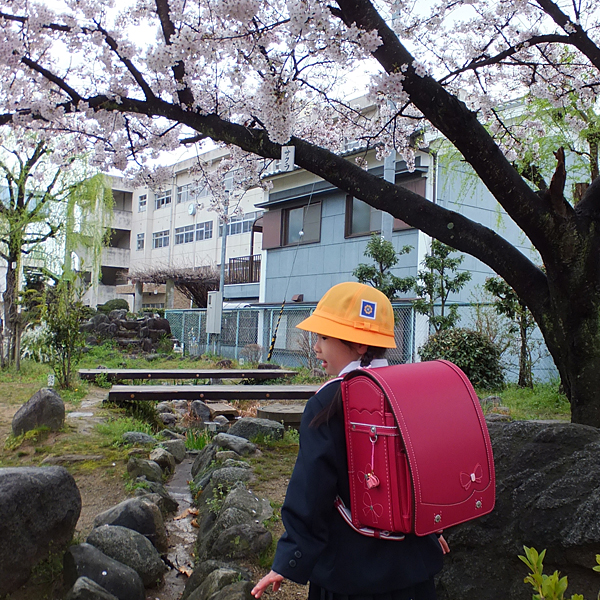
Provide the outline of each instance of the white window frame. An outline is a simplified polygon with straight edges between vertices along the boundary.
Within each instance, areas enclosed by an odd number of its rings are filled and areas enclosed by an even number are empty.
[[[153,232],[153,249],[157,249],[167,247],[169,246],[169,230],[163,230],[165,231]]]
[[[200,241],[205,240],[212,239],[213,233],[213,221],[209,221],[205,222],[196,224],[196,241]]]
[[[194,235],[195,227],[193,224],[186,226],[180,227],[175,229],[175,245],[178,245],[193,242],[194,240]]]
[[[147,194],[143,194],[139,196],[138,197],[138,212],[145,212],[147,209]]]
[[[144,250],[145,244],[145,234],[143,233],[138,233],[137,236],[137,243],[136,250],[139,251]]]
[[[155,209],[157,210],[171,204],[172,200],[171,190],[169,188],[168,190],[164,190],[156,193],[155,198]]]

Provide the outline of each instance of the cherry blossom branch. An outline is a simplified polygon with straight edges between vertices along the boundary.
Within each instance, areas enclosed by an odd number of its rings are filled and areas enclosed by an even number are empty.
[[[153,98],[155,95],[151,88],[145,80],[140,72],[130,60],[122,56],[119,51],[118,44],[114,38],[102,27],[97,23],[97,29],[103,36],[107,44],[125,66],[129,72],[138,84],[145,96],[149,99]]]
[[[177,90],[177,95],[180,103],[185,106],[192,107],[194,103],[194,97],[192,92],[186,82],[186,75],[185,64],[180,59],[171,67],[176,81],[183,88]],[[170,9],[168,0],[155,0],[157,12],[161,25],[165,42],[168,46],[172,45],[171,39],[176,33],[175,27],[170,17]]]
[[[571,43],[579,49],[590,61],[600,71],[600,48],[589,38],[587,34],[578,23],[573,23],[565,13],[551,0],[535,0],[545,13],[553,19],[555,23],[568,33]]]
[[[441,84],[447,81],[447,80],[467,71],[474,70],[487,66],[500,64],[504,60],[511,57],[529,47],[544,43],[562,43],[567,44],[572,43],[568,36],[555,34],[553,35],[545,35],[535,36],[508,48],[494,56],[481,59],[474,59],[466,65],[449,73],[439,80]]]

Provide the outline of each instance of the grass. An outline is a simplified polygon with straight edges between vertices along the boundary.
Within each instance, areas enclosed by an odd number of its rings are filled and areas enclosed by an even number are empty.
[[[131,431],[145,433],[149,435],[153,435],[152,427],[148,423],[132,417],[120,417],[118,418],[113,418],[105,422],[96,425],[96,429],[105,439],[105,444],[109,446],[116,446],[123,445],[122,437],[124,433]]]
[[[186,433],[185,445],[188,450],[202,450],[205,446],[209,444],[212,439],[211,433],[207,430],[188,429]]]
[[[558,382],[536,384],[533,390],[526,388],[520,388],[513,384],[508,386],[498,394],[502,400],[502,404],[510,409],[510,414],[512,418],[517,420],[542,419],[570,420],[570,405],[565,395],[560,392]]]

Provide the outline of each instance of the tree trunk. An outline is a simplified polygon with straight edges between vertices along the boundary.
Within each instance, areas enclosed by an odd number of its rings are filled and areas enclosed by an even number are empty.
[[[518,387],[524,387],[533,388],[533,382],[532,367],[529,348],[528,345],[529,339],[529,329],[527,321],[527,316],[526,307],[520,303],[521,311],[519,317],[520,347]]]
[[[13,364],[15,357],[15,342],[16,322],[18,317],[17,308],[17,271],[14,267],[17,262],[16,257],[11,255],[7,261],[6,284],[6,288],[3,295],[4,309],[4,336],[6,347],[5,358],[8,365]]]

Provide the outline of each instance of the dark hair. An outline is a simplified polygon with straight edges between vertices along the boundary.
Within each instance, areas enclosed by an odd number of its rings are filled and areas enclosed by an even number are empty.
[[[318,427],[324,423],[328,423],[330,419],[343,412],[343,407],[341,391],[341,386],[337,391],[329,405],[325,407],[314,417],[310,423],[309,427]],[[368,367],[374,359],[384,358],[386,349],[381,347],[369,346],[366,352],[361,356],[360,367]],[[344,340],[339,340],[351,347],[353,344]]]

